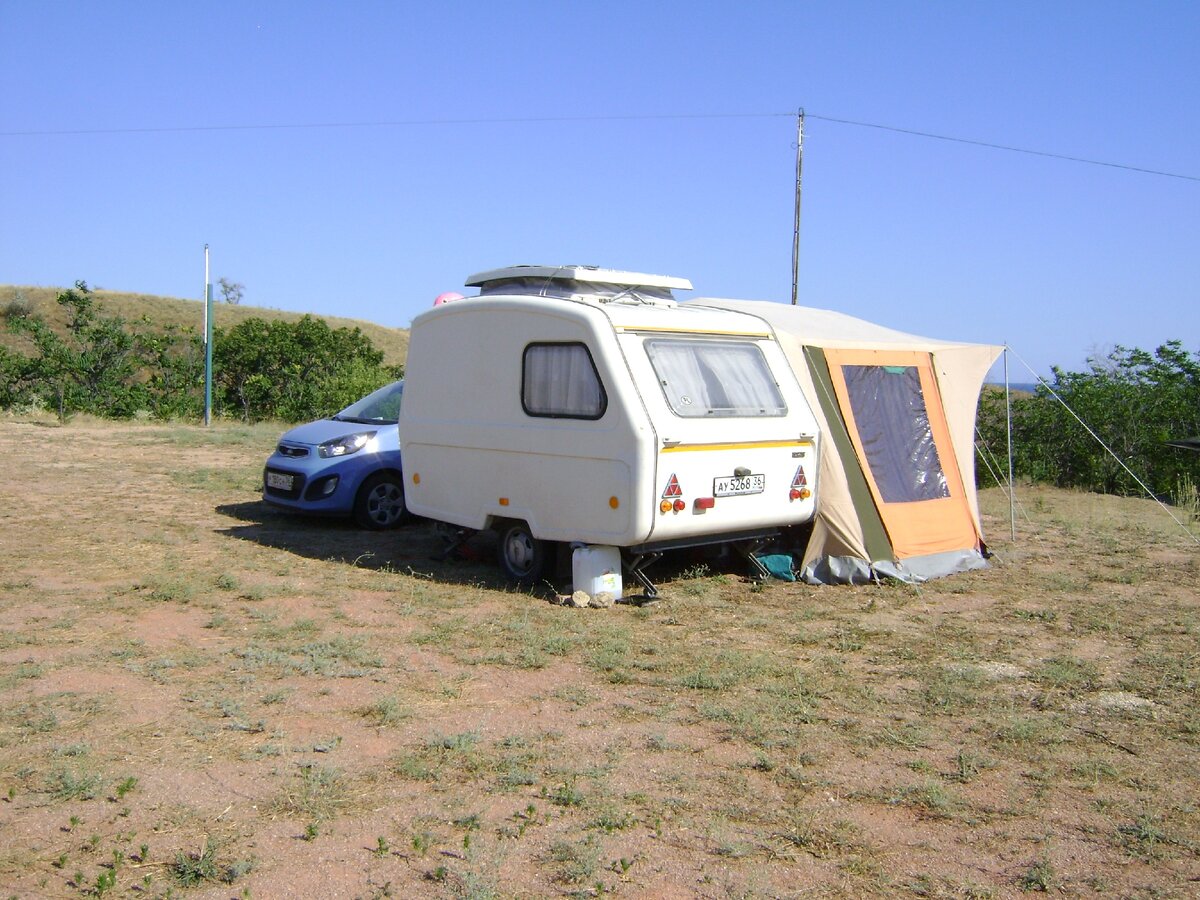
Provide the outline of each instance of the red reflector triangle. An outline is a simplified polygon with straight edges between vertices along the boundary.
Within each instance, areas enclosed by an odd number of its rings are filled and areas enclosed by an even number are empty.
[[[676,475],[672,474],[662,495],[663,498],[667,498],[682,497],[682,491],[678,482]]]
[[[792,483],[792,487],[795,488],[807,486],[807,479],[802,466],[800,466],[797,471]]]

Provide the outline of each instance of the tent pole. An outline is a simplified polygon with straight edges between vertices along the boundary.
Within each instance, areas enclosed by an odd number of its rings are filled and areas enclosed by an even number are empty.
[[[1010,533],[1012,542],[1015,543],[1016,537],[1015,523],[1016,515],[1016,507],[1014,473],[1013,432],[1013,426],[1008,364],[1008,347],[1006,343],[1003,354],[1006,407],[1007,434],[1008,474],[1010,506]]]
[[[792,282],[791,305],[797,305],[798,287],[799,243],[801,206],[801,187],[802,159],[804,112],[802,108],[798,110],[797,123],[796,168],[795,195],[794,226],[792,253]]]

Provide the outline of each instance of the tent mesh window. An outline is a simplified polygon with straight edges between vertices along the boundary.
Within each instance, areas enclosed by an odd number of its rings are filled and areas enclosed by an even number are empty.
[[[848,365],[842,367],[854,418],[871,473],[885,503],[915,502],[946,498],[951,496],[931,429],[918,369],[910,366],[878,366]]]

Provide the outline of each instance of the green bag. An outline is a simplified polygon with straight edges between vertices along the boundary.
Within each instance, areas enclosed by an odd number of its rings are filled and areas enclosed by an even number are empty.
[[[767,571],[771,577],[781,580],[791,582],[796,582],[796,575],[793,569],[793,557],[789,554],[769,554],[755,557],[758,561]]]

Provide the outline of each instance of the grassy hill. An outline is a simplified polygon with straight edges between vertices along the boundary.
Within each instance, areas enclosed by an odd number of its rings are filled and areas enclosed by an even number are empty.
[[[104,290],[96,290],[93,295],[99,308],[104,315],[117,316],[131,322],[146,317],[152,328],[165,328],[172,325],[194,327],[199,333],[203,320],[203,305],[201,301]],[[64,288],[0,285],[0,318],[11,309],[24,307],[60,330],[65,330],[66,318],[62,309],[54,300]],[[323,319],[332,327],[360,328],[378,350],[383,351],[385,364],[399,364],[406,359],[409,336],[408,330],[391,328],[360,320],[313,314]],[[214,302],[214,326],[227,329],[249,318],[256,317],[269,321],[280,320],[291,322],[298,320],[304,314],[257,307]],[[0,346],[18,350],[25,345],[22,339],[0,327]]]

